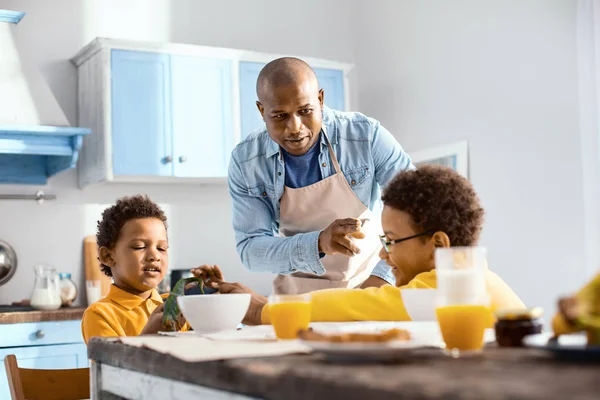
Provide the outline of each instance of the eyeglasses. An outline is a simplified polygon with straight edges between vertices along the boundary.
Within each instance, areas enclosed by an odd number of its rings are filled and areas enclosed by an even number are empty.
[[[391,245],[399,243],[408,240],[422,236],[434,233],[436,231],[434,230],[427,230],[427,231],[407,237],[399,239],[392,240],[388,240],[385,236],[380,235],[380,239],[385,251],[389,253],[389,248],[390,250]]]

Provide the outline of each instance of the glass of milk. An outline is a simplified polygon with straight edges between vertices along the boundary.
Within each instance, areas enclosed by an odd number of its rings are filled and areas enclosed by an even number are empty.
[[[35,267],[35,281],[33,290],[30,301],[33,308],[40,310],[55,310],[61,308],[62,301],[60,293],[59,277],[55,268],[50,265],[44,264],[37,264]]]

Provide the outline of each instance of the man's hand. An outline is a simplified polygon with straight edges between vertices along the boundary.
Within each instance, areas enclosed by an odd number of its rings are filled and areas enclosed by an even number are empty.
[[[202,278],[204,282],[205,286],[215,289],[218,289],[220,284],[224,281],[224,277],[218,265],[203,265],[193,269],[191,269],[191,273],[197,278]]]
[[[251,300],[250,305],[242,322],[247,325],[260,325],[262,321],[261,317],[263,308],[268,302],[267,298],[254,292],[249,288],[238,283],[232,283],[224,282],[220,284],[219,293],[225,294],[246,293],[251,294]]]
[[[361,232],[361,220],[354,218],[349,218],[345,219],[340,219],[336,220],[320,233],[318,243],[319,252],[332,255],[335,254],[342,254],[350,257],[360,253],[360,249],[353,242],[348,236],[352,236],[356,238],[360,239],[365,237],[363,232]]]
[[[140,335],[151,334],[155,334],[160,331],[161,331],[163,327],[162,323],[164,310],[164,302],[154,310],[150,315],[148,319],[147,323],[140,334]]]

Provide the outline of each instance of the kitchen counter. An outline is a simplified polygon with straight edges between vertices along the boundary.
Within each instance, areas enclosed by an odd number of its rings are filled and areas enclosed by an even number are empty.
[[[88,357],[94,361],[92,368],[92,396],[97,399],[132,398],[160,398],[164,400],[177,399],[176,393],[186,393],[186,397],[220,399],[361,399],[379,398],[414,399],[542,399],[597,400],[600,392],[600,363],[592,364],[557,361],[547,354],[533,349],[487,347],[481,356],[455,359],[445,356],[438,350],[425,349],[408,356],[400,362],[387,364],[363,363],[340,364],[327,362],[315,355],[300,355],[208,362],[185,362],[171,356],[141,347],[128,346],[115,339],[93,337],[88,346]]]
[[[62,308],[58,310],[50,311],[39,311],[7,312],[0,312],[0,324],[11,324],[24,323],[41,322],[56,321],[79,320],[82,318],[85,308],[78,308],[71,307],[67,308]]]

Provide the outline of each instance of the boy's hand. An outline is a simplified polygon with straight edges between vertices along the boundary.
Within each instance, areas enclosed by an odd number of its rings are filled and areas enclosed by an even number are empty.
[[[558,306],[560,312],[569,323],[572,324],[581,316],[582,312],[582,305],[576,297],[567,297],[559,299]]]
[[[164,302],[154,310],[150,315],[147,323],[140,334],[140,335],[151,334],[155,334],[160,331],[161,331],[163,327],[162,322],[164,310]]]
[[[218,265],[203,265],[196,268],[191,269],[191,272],[195,277],[203,279],[205,286],[215,289],[219,289],[220,284],[224,281],[223,275]]]

